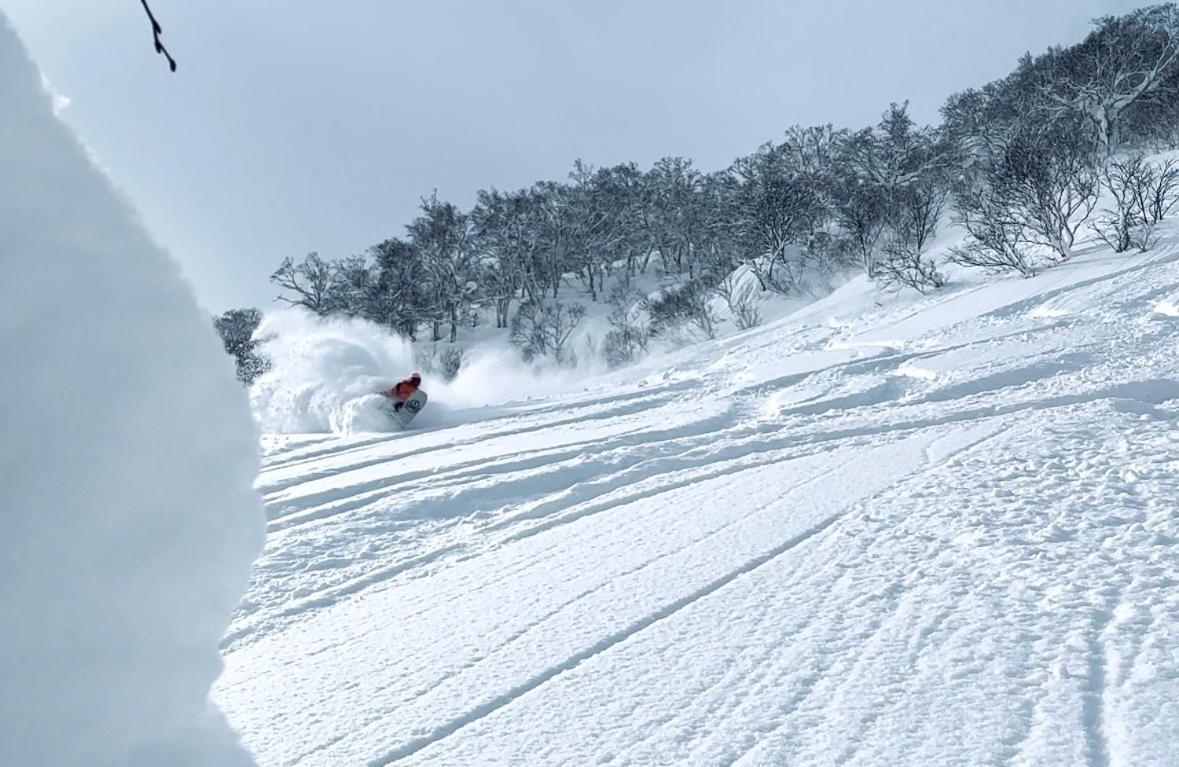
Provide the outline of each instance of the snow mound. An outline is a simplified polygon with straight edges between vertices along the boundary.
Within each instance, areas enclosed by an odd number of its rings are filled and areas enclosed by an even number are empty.
[[[46,767],[88,765],[247,765],[253,763],[207,695],[222,666],[217,646],[245,584],[262,536],[260,506],[252,487],[259,456],[245,396],[234,381],[231,364],[175,264],[151,241],[128,206],[89,161],[82,147],[54,116],[50,99],[17,37],[0,15],[0,227],[5,278],[0,284],[0,519],[3,553],[0,558],[0,764]]]

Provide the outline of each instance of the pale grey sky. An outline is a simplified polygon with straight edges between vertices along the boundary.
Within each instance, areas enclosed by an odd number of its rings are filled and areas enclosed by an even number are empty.
[[[480,187],[516,188],[540,179],[562,179],[578,157],[598,166],[634,160],[645,167],[663,155],[687,155],[706,171],[720,168],[796,123],[859,127],[874,122],[889,102],[909,98],[918,121],[932,122],[947,95],[1008,73],[1023,52],[1078,40],[1094,16],[1124,12],[1145,3],[1128,0],[588,0],[416,0],[152,0],[180,69],[174,76],[152,51],[150,30],[137,0],[0,0],[55,88],[71,100],[63,114],[139,208],[152,232],[177,256],[208,309],[270,304],[275,292],[266,279],[283,257],[317,250],[327,258],[345,257],[404,230],[420,197],[437,188],[440,196],[467,208]]]

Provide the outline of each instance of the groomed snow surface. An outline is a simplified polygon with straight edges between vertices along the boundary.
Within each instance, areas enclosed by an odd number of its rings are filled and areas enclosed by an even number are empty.
[[[965,274],[932,297],[884,294],[857,280],[807,309],[754,331],[686,351],[670,362],[592,380],[579,393],[462,411],[400,434],[268,436],[261,478],[269,519],[268,544],[223,646],[227,668],[214,694],[262,765],[734,764],[745,765],[1170,765],[1179,751],[1179,431],[1179,251],[1173,236],[1153,253],[1130,256],[1093,249],[1031,280]]]
[[[233,379],[233,368],[175,264],[151,240],[53,111],[38,74],[0,13],[0,371],[0,766],[13,767],[234,767],[253,763],[207,696],[220,668],[218,644],[248,578],[250,563],[262,545],[263,517],[252,485],[258,464],[257,439],[246,397]]]

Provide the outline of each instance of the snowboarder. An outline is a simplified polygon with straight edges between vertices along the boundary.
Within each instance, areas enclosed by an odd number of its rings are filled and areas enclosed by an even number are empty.
[[[406,401],[419,391],[421,382],[421,375],[415,371],[410,377],[401,381],[386,391],[381,393],[394,402],[394,412],[399,412],[402,408]]]

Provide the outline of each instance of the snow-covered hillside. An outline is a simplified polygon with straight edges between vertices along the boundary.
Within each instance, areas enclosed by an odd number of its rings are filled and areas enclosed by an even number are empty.
[[[1172,238],[1149,255],[1119,256],[1090,248],[1072,262],[1029,280],[965,276],[934,296],[883,296],[858,280],[800,312],[751,332],[687,350],[672,360],[594,380],[576,394],[450,413],[449,419],[400,434],[271,436],[260,481],[270,517],[268,545],[224,645],[227,667],[215,695],[262,765],[430,764],[1165,765],[1178,753],[1179,519],[1179,249]]]

